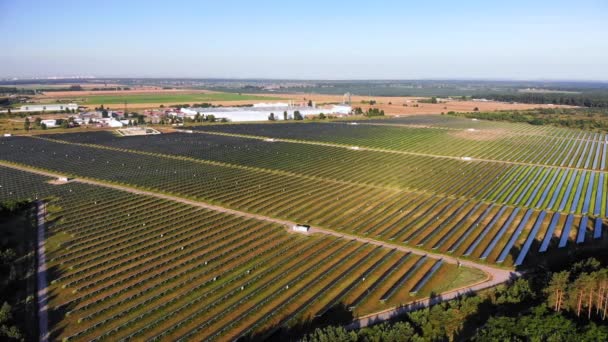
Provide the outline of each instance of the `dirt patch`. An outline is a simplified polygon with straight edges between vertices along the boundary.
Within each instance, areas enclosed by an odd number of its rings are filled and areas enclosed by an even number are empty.
[[[509,135],[508,131],[504,129],[498,128],[494,128],[490,129],[484,129],[462,130],[454,130],[449,132],[448,134],[454,137],[467,140],[478,141],[491,141],[500,139],[505,137]]]

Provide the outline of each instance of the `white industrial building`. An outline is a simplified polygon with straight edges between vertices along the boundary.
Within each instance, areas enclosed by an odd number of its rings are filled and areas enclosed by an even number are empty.
[[[40,123],[44,125],[48,128],[53,128],[58,127],[57,122],[57,120],[53,119],[45,119],[40,121]]]
[[[77,110],[79,105],[72,103],[68,104],[30,104],[21,106],[19,110],[21,112],[31,112],[52,111],[63,111],[67,109],[72,110]]]
[[[293,119],[295,111],[299,111],[303,117],[316,116],[322,113],[332,115],[348,115],[352,112],[352,107],[348,105],[333,105],[325,107],[291,106],[286,103],[274,103],[272,104],[264,103],[255,104],[251,107],[232,107],[200,108],[195,107],[187,108],[182,108],[179,114],[184,117],[193,118],[198,114],[207,116],[212,115],[217,119],[226,119],[232,122],[253,121],[268,121],[271,112],[276,120],[284,120],[284,112],[287,112],[287,119]]]

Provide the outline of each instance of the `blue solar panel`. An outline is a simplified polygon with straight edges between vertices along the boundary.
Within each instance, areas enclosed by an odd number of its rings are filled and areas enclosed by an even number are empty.
[[[587,158],[585,162],[584,168],[587,169],[588,169],[590,165],[592,160],[592,156],[594,156],[594,154],[593,152],[595,148],[595,142],[592,142],[588,152],[588,154]]]
[[[593,164],[593,169],[597,169],[598,167],[599,161],[601,157],[601,151],[602,143],[600,142],[598,142],[595,154],[595,156]]]
[[[537,186],[536,186],[525,204],[526,207],[530,206],[532,203],[532,202],[541,188],[539,187],[543,184],[550,172],[548,171],[549,172],[545,172],[543,176],[539,182]]]
[[[548,248],[550,242],[552,238],[557,224],[560,218],[560,214],[558,213],[554,213],[547,231],[545,234],[544,238],[541,245],[539,249],[539,252],[546,252]]]
[[[572,152],[574,148],[577,144],[576,145],[577,141],[575,140],[570,140],[572,141],[572,145],[566,154],[564,158],[560,164],[560,166],[564,166],[565,165],[568,158]]]
[[[532,179],[526,181],[527,183],[526,187],[522,190],[520,194],[517,198],[513,203],[517,205],[523,199],[529,190],[530,188],[536,181],[540,175],[542,171],[542,168],[538,168],[538,170]]]
[[[507,208],[506,206],[503,206],[499,211],[492,219],[489,223],[483,230],[477,238],[469,247],[465,253],[462,255],[467,256],[468,256],[475,250],[478,245],[489,232],[496,223],[504,213]]]
[[[591,198],[594,186],[595,178],[595,172],[591,172],[589,181],[585,195],[585,199],[583,204],[582,213],[588,213],[591,202]]]
[[[582,190],[584,185],[587,173],[586,171],[583,171],[581,176],[579,179],[574,198],[570,210],[571,212],[575,212],[577,209],[582,194]]]
[[[594,232],[593,238],[596,239],[600,239],[602,236],[602,228],[603,224],[602,219],[598,217],[595,221]]]
[[[469,227],[458,239],[448,250],[449,254],[453,252],[460,247],[461,244],[469,237],[471,233],[477,229],[479,225],[487,216],[490,212],[491,210],[494,206],[494,204],[490,204],[484,211]]]
[[[435,208],[436,208],[447,200],[444,198],[442,198],[431,206],[423,213],[417,218],[393,234],[389,239],[389,240],[393,240],[398,236],[402,234],[419,223],[424,219],[430,217],[429,213],[433,212]],[[380,234],[377,235],[380,236]]]
[[[480,202],[479,202],[460,220],[445,234],[440,239],[440,240],[431,248],[436,249],[442,246],[445,241],[446,241],[453,236],[472,215],[474,213],[478,210],[482,203]]]
[[[529,219],[533,212],[532,208],[528,210],[519,224],[497,259],[496,262],[500,263],[504,262],[510,251],[525,227]]]
[[[574,221],[574,215],[570,213],[567,217],[560,239],[559,243],[558,248],[562,248],[566,246],[568,241],[570,232]]]
[[[542,211],[539,215],[523,246],[514,264],[516,267],[522,264],[531,246],[534,241],[537,234],[546,216],[546,212]]]
[[[482,254],[480,258],[485,260],[493,250],[498,242],[509,228],[513,222],[520,209],[519,208],[515,208],[508,218],[506,222],[502,226],[491,241]]]
[[[561,173],[560,179],[551,199],[551,200],[548,205],[547,208],[553,208],[559,196],[560,191],[570,171],[566,171]]]
[[[523,187],[523,185],[528,183],[527,180],[529,176],[533,169],[532,167],[529,167],[527,172],[520,178],[518,178],[511,183],[512,186],[516,181],[517,183],[515,187],[510,187],[511,191],[508,196],[504,199],[504,203],[509,203],[510,199],[517,193],[519,188]]]
[[[394,294],[414,273],[418,271],[418,269],[427,261],[427,255],[423,256],[410,268],[386,291],[379,300],[381,301],[385,301],[391,298]]]
[[[490,198],[490,199],[494,198],[493,194],[499,187],[503,185],[506,180],[517,170],[521,170],[520,168],[516,167],[511,167],[502,177],[503,182],[499,181],[493,183],[495,184],[485,193],[485,196],[481,196],[481,197],[486,198]],[[477,193],[474,197],[476,197],[480,196],[480,195],[484,189],[482,187],[482,190]]]
[[[418,292],[428,281],[437,271],[442,265],[444,260],[440,259],[435,263],[432,267],[423,277],[412,289],[412,290],[409,292],[413,294]]]
[[[349,307],[354,308],[358,306],[368,297],[370,293],[374,292],[378,286],[382,283],[393,273],[400,267],[401,267],[410,256],[411,254],[409,253],[404,255],[397,261],[386,270],[382,274],[367,290],[359,295],[353,302]]]
[[[607,154],[608,138],[608,134],[604,143],[602,159],[601,160],[601,165],[600,169],[603,170],[605,170]]]
[[[545,188],[541,197],[537,203],[535,205],[536,208],[539,208],[545,201],[548,194],[552,187],[552,186],[560,173],[559,170],[554,170],[554,174],[549,183]]]
[[[431,239],[445,229],[445,227],[449,226],[454,219],[455,218],[462,212],[463,209],[469,205],[469,201],[467,201],[464,203],[439,225],[436,229],[434,229],[430,232],[424,237],[423,237],[417,245],[421,246],[425,244]]]
[[[577,171],[573,171],[570,180],[563,198],[558,209],[558,211],[563,211],[566,205],[570,195],[573,186],[574,186],[578,172]]]
[[[581,217],[579,228],[576,241],[577,244],[580,244],[584,242],[585,238],[586,231],[588,223],[588,217],[586,216],[582,216],[584,217]]]
[[[588,139],[584,145],[584,148],[582,149],[581,156],[580,156],[578,161],[576,165],[577,168],[581,168],[582,162],[584,158],[585,154],[585,150],[586,151],[590,141]]]
[[[602,197],[603,199],[604,179],[604,174],[600,172],[599,177],[599,182],[597,188],[595,203],[594,208],[594,216],[600,216]]]

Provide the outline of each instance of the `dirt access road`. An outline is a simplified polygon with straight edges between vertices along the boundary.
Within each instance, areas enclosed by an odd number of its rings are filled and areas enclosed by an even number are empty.
[[[480,269],[487,274],[488,278],[484,281],[458,289],[442,293],[438,297],[419,301],[404,307],[391,309],[361,317],[352,323],[350,327],[366,326],[380,321],[389,319],[408,311],[437,303],[443,300],[452,299],[463,293],[472,292],[498,285],[507,281],[518,274],[514,272],[467,260],[461,260],[445,255],[428,252],[420,249],[393,244],[377,240],[335,231],[318,227],[311,227],[308,234],[324,234],[384,247],[419,255],[426,255],[431,258],[442,259],[446,262]],[[290,233],[294,233],[291,228],[296,222],[235,210],[207,203],[130,187],[108,183],[91,179],[77,178],[69,181],[114,189],[140,195],[149,196],[234,215],[249,218],[275,223],[285,226]],[[39,304],[40,308],[41,336],[42,341],[42,327],[47,326],[46,319],[46,265],[44,259],[44,219],[40,220],[40,210],[43,210],[42,215],[44,215],[44,206],[39,206],[39,265],[38,269],[39,275]],[[0,165],[27,172],[34,173],[53,178],[65,177],[65,175],[38,170],[24,166],[20,166],[0,161]],[[44,332],[48,339],[48,332],[45,328]],[[44,298],[44,302],[40,302],[40,298]],[[45,322],[43,326],[43,314]],[[40,283],[43,279],[44,284]],[[40,291],[42,285],[43,291]]]

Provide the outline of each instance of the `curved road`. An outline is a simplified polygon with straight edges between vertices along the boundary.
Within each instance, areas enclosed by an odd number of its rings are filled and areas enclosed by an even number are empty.
[[[372,314],[357,319],[349,326],[350,328],[363,327],[374,323],[392,318],[405,312],[435,304],[443,300],[453,299],[462,294],[492,287],[505,282],[518,274],[511,271],[468,260],[462,260],[446,255],[434,253],[411,247],[404,246],[359,236],[317,227],[312,227],[307,234],[325,234],[388,248],[420,255],[426,255],[431,258],[442,259],[447,263],[458,264],[482,270],[488,275],[487,279],[479,283],[443,293],[437,297],[416,302],[403,307],[395,308]],[[76,182],[118,190],[141,195],[149,196],[243,217],[251,218],[283,225],[290,233],[295,233],[291,228],[296,222],[231,209],[203,202],[186,199],[181,197],[157,193],[126,186],[113,184],[91,179],[78,178],[69,181]],[[46,325],[46,266],[44,258],[44,211],[41,217],[41,210],[44,210],[44,203],[39,208],[39,227],[38,231],[39,241],[39,264],[38,268],[39,280],[39,298],[41,333]],[[53,178],[65,177],[65,175],[43,171],[24,166],[7,163],[0,161],[0,165]],[[48,339],[48,333],[45,328],[45,335]]]

